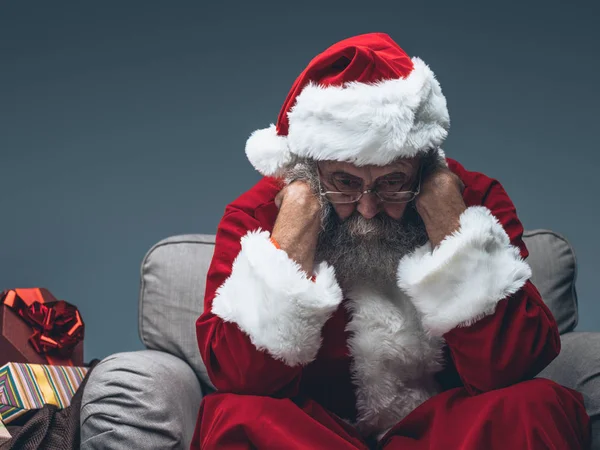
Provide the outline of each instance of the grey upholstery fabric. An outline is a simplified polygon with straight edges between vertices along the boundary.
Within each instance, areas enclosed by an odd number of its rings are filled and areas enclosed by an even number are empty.
[[[183,361],[177,357],[166,353],[150,350],[114,354],[101,361],[92,372],[83,394],[81,414],[81,450],[186,449],[190,447],[202,394],[199,382],[193,370]]]
[[[533,230],[524,232],[524,241],[530,253],[528,260],[533,272],[532,281],[539,291],[552,312],[558,324],[560,334],[576,329],[578,317],[578,307],[575,287],[576,275],[576,260],[574,252],[568,241],[560,234],[547,230]]]
[[[141,270],[141,285],[139,301],[139,332],[141,340],[147,348],[164,351],[177,356],[189,363],[202,380],[211,386],[200,355],[196,338],[195,322],[203,310],[203,306],[206,274],[211,261],[214,249],[214,235],[181,235],[162,240],[150,249],[143,260]]]
[[[147,254],[142,264],[140,302],[139,329],[140,336],[147,348],[165,351],[182,358],[192,366],[202,381],[210,386],[205,367],[198,352],[195,334],[195,321],[202,311],[205,285],[205,278],[214,250],[214,235],[184,235],[165,239],[154,246]],[[577,322],[577,299],[574,286],[575,272],[575,257],[570,244],[561,236],[549,230],[533,230],[525,232],[524,239],[530,253],[528,260],[533,272],[532,280],[556,317],[561,333],[572,330]]]
[[[586,409],[591,419],[592,427],[592,450],[600,450],[600,333],[582,332],[571,332],[561,336],[562,353],[538,376],[550,379],[562,385],[576,390],[583,395]]]

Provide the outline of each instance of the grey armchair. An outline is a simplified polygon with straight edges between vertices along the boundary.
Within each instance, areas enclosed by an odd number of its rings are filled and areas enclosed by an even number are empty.
[[[195,321],[202,311],[205,277],[214,251],[214,235],[186,235],[168,238],[154,245],[145,256],[142,264],[139,303],[139,334],[147,350],[114,354],[106,358],[94,369],[84,392],[81,416],[81,449],[180,449],[189,447],[202,395],[213,390],[198,351],[195,334]],[[535,230],[525,232],[525,241],[531,255],[528,260],[533,272],[533,281],[556,318],[562,338],[562,351],[558,358],[539,375],[580,391],[584,396],[588,412],[592,418],[593,448],[600,450],[600,333],[575,332],[578,316],[575,285],[576,261],[573,250],[565,238],[551,231]]]

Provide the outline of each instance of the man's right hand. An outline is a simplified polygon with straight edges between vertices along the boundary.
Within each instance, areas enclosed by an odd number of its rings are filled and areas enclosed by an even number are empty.
[[[304,206],[310,209],[317,208],[320,210],[320,204],[319,199],[315,193],[312,190],[308,182],[303,180],[297,180],[285,186],[275,197],[275,204],[280,210],[284,201],[290,201],[299,206]]]
[[[277,242],[281,249],[287,252],[289,257],[297,262],[310,277],[313,271],[314,259],[321,218],[321,202],[310,186],[308,182],[301,180],[297,180],[284,187],[276,196],[275,202],[279,209],[279,213],[271,237]]]

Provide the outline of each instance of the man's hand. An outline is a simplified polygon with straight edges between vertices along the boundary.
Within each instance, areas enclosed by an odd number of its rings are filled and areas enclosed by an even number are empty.
[[[467,209],[461,194],[465,187],[460,179],[446,167],[439,167],[434,169],[429,173],[424,175],[421,185],[421,190],[415,201],[415,206],[419,215],[423,219],[429,239],[433,248],[437,247],[444,238],[459,229],[459,217]]]
[[[308,182],[301,180],[297,180],[287,185],[279,192],[275,198],[275,203],[278,208],[281,209],[284,202],[291,202],[296,205],[304,207],[320,209],[320,204],[317,195],[313,193]]]
[[[320,200],[306,181],[297,180],[284,187],[276,196],[275,202],[279,209],[279,213],[274,226],[272,237],[279,245],[282,250],[286,251],[289,257],[297,262],[308,275],[312,275],[321,217],[321,207]]]

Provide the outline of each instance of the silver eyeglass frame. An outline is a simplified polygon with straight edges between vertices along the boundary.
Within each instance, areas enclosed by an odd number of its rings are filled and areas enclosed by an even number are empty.
[[[347,204],[358,203],[365,194],[373,193],[377,196],[379,200],[385,203],[394,203],[396,204],[409,203],[415,199],[420,193],[422,178],[423,166],[421,163],[419,170],[419,179],[416,191],[398,191],[393,194],[413,194],[413,196],[410,200],[396,201],[384,200],[379,194],[376,189],[368,189],[360,192],[358,191],[353,192],[333,191],[324,191],[321,182],[321,173],[317,163],[318,185],[320,197],[325,198],[328,202],[338,204]],[[343,194],[343,195],[360,194],[356,200],[344,202],[333,202],[325,196],[328,194]]]

